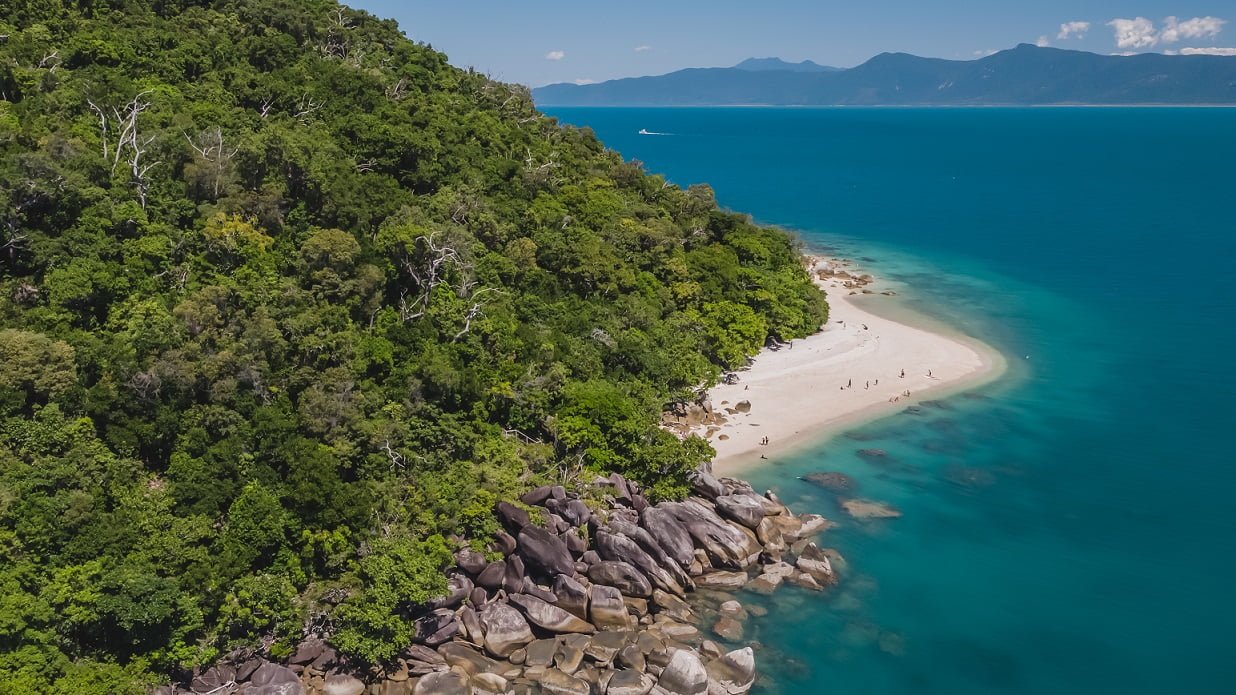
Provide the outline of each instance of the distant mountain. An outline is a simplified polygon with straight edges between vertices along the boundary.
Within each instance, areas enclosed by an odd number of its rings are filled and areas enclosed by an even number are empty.
[[[741,68],[751,60],[730,68],[691,68],[659,76],[620,79],[590,85],[556,84],[532,90],[538,106],[593,105],[597,106],[754,105],[869,105],[1236,104],[1236,57],[1200,55],[1174,56],[1147,53],[1130,56],[1109,56],[1023,44],[978,60],[964,61],[924,58],[902,53],[883,53],[851,69],[831,71],[788,69]],[[770,65],[773,59],[753,59],[756,65]]]
[[[753,72],[780,71],[807,73],[830,72],[839,72],[842,68],[821,65],[809,60],[796,63],[788,62],[776,57],[766,58],[749,58],[732,67],[735,69]]]

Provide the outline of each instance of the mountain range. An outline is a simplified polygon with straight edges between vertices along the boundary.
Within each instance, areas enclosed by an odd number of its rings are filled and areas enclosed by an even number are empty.
[[[884,53],[850,69],[829,68],[807,61],[792,64],[774,58],[750,59],[729,68],[690,68],[658,76],[627,78],[586,85],[552,84],[532,90],[538,106],[869,105],[1003,105],[1236,104],[1236,56],[1144,54],[1113,56],[1023,44],[976,60],[951,60],[920,57],[903,53]]]

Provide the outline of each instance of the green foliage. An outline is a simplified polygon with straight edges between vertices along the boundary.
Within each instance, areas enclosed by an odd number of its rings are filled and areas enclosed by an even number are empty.
[[[442,589],[448,535],[479,543],[496,531],[492,505],[538,483],[616,469],[644,483],[655,498],[684,495],[686,473],[713,453],[702,439],[680,440],[657,428],[660,408],[741,363],[770,338],[787,339],[813,332],[828,309],[802,269],[792,236],[718,210],[708,187],[678,188],[607,151],[589,131],[562,127],[535,111],[526,89],[448,66],[443,55],[403,37],[395,25],[325,0],[104,0],[76,3],[22,1],[0,8],[0,211],[0,554],[0,692],[126,692],[243,644],[286,652],[311,613],[328,612],[337,646],[365,659],[386,659],[406,645],[416,607]]]
[[[337,614],[342,626],[334,639],[339,648],[372,662],[389,661],[401,647],[411,643],[413,626],[408,614],[411,608],[445,592],[447,587],[443,571],[453,558],[441,536],[433,536],[426,540],[418,542],[405,537],[379,539],[374,541],[368,553],[358,561],[357,573],[364,590],[346,601],[339,607]]]

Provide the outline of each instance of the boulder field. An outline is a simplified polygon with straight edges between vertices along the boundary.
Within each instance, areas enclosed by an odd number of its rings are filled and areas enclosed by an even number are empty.
[[[750,646],[727,651],[703,636],[699,624],[703,618],[689,600],[696,588],[769,594],[787,582],[816,591],[836,581],[828,554],[809,540],[830,525],[817,515],[794,515],[771,491],[760,495],[742,480],[715,477],[704,467],[694,475],[691,495],[682,501],[650,504],[637,484],[616,474],[595,480],[585,496],[558,486],[540,487],[521,496],[519,505],[501,501],[494,510],[504,529],[490,545],[488,555],[466,548],[455,552],[456,566],[449,571],[449,591],[415,618],[416,637],[392,665],[351,665],[322,638],[306,639],[284,663],[274,663],[250,652],[236,652],[182,686],[163,686],[155,695],[502,695],[506,694],[591,695],[738,695],[751,689],[756,673],[755,653]],[[741,643],[747,611],[735,600],[723,604],[712,632],[729,643]]]

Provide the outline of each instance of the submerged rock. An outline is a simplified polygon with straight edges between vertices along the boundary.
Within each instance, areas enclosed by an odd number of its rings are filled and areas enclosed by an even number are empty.
[[[855,518],[860,519],[893,518],[902,516],[901,512],[884,503],[874,501],[858,499],[843,500],[841,505],[846,512]]]
[[[839,472],[817,472],[807,474],[801,477],[803,480],[828,490],[835,492],[848,492],[854,489],[855,485],[853,479],[849,476]]]

